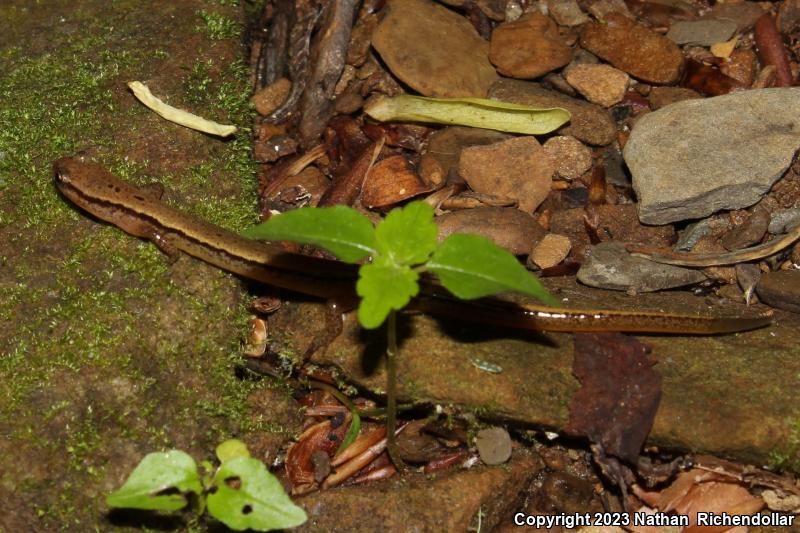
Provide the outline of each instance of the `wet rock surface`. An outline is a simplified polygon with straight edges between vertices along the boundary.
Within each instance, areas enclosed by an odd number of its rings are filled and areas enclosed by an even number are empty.
[[[527,105],[545,107],[561,107],[568,110],[571,114],[570,122],[557,131],[564,135],[570,135],[584,142],[594,145],[605,145],[613,142],[616,132],[616,126],[609,113],[599,106],[569,97],[554,91],[549,90],[533,83],[515,80],[502,79],[493,84],[489,92],[489,98],[498,100]]]
[[[800,112],[800,89],[767,89],[739,92],[714,98],[679,102],[642,117],[636,124],[623,153],[633,177],[633,186],[637,194],[640,220],[649,224],[660,224],[706,216],[719,210],[746,207],[756,202],[788,168],[800,143],[800,125],[788,117]]]
[[[678,80],[683,66],[683,56],[677,45],[672,41],[635,22],[624,15],[613,13],[605,16],[605,24],[595,23],[587,24],[581,32],[581,45],[594,54],[606,60],[614,66],[630,75],[645,81],[662,84],[672,84]]]
[[[489,44],[481,38],[467,20],[455,13],[428,0],[392,0],[389,4],[389,11],[372,36],[372,43],[394,75],[423,95],[439,97],[484,97],[491,85],[498,77],[488,58]]]
[[[800,320],[796,315],[779,312],[775,325],[743,334],[693,337],[649,335],[639,338],[652,348],[651,357],[658,361],[658,370],[664,376],[663,397],[647,445],[696,450],[761,464],[769,461],[771,454],[788,449],[800,396],[794,377],[800,370]],[[405,338],[398,361],[402,398],[463,406],[482,406],[485,416],[560,429],[567,422],[569,400],[579,386],[571,374],[572,340],[571,334],[523,333],[415,316],[403,318],[401,330]],[[548,279],[548,287],[568,306],[707,314],[745,313],[744,305],[717,303],[684,292],[646,293],[630,296],[622,292],[592,289],[575,284],[572,279]],[[345,333],[330,346],[312,356],[315,363],[337,367],[354,382],[371,390],[384,389],[381,335],[363,333],[356,328],[352,313],[345,320]],[[309,334],[319,330],[324,306],[317,304],[293,304],[281,309],[275,319],[276,332],[287,323],[295,324],[293,330],[304,332],[292,346],[302,351]],[[482,371],[468,361],[473,356],[504,368],[499,374]]]
[[[695,284],[707,278],[697,270],[656,263],[645,259],[631,256],[622,244],[615,242],[608,242],[593,246],[577,274],[577,278],[580,282],[593,287],[637,293],[642,292],[649,292]]]

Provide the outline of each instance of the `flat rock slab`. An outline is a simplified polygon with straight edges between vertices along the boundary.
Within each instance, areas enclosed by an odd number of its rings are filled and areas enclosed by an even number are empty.
[[[734,335],[706,336],[639,336],[640,341],[652,347],[652,355],[664,379],[662,400],[648,444],[673,449],[706,452],[757,464],[769,464],[781,456],[796,468],[800,459],[794,438],[800,419],[800,390],[797,386],[797,376],[800,372],[800,316],[779,312],[775,325],[760,330]],[[453,404],[479,412],[484,417],[558,429],[567,423],[569,402],[579,385],[571,373],[573,350],[571,334],[542,334],[500,330],[466,323],[444,322],[421,315],[405,318],[400,322],[402,343],[398,361],[399,390],[403,399],[447,405]],[[586,288],[564,278],[549,286],[567,305],[632,310],[656,309],[669,312],[737,314],[746,311],[743,305],[711,306],[703,299],[684,292],[640,294],[634,297],[621,293]],[[385,391],[382,357],[384,338],[381,332],[364,333],[356,327],[353,314],[346,316],[345,332],[326,349],[314,355],[313,362],[339,368],[348,380],[373,391]],[[316,331],[321,331],[325,307],[320,304],[296,304],[284,306],[270,321],[276,347],[292,346],[300,354]],[[481,361],[503,368],[499,373],[486,372]],[[293,333],[300,333],[293,344],[290,338]]]
[[[543,466],[540,459],[518,452],[503,467],[479,467],[468,470],[455,469],[438,475],[423,475],[411,472],[401,479],[397,476],[386,481],[365,486],[347,487],[313,493],[296,501],[309,514],[309,522],[292,531],[304,532],[335,531],[360,532],[450,532],[457,533],[468,531],[477,524],[476,518],[480,509],[482,516],[481,523],[483,530],[491,530],[518,507],[532,478]]]
[[[708,99],[681,101],[643,116],[636,124],[623,152],[625,160],[632,174],[633,186],[639,200],[638,208],[641,221],[648,224],[662,224],[702,217],[723,209],[737,209],[753,205],[784,174],[800,144],[800,122],[795,117],[800,116],[800,88],[782,88],[743,91]]]
[[[428,0],[391,0],[388,13],[379,25],[372,37],[372,43],[393,74],[423,95],[437,97],[484,97],[491,85],[498,77],[488,58],[489,43],[483,40],[466,18]]]

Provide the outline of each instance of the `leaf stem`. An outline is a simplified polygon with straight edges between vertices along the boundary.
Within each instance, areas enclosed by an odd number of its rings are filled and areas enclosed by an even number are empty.
[[[387,323],[387,354],[386,368],[387,374],[387,414],[386,418],[387,434],[387,450],[392,461],[399,472],[404,471],[405,465],[400,456],[395,434],[397,422],[396,418],[397,412],[397,367],[396,358],[398,349],[397,348],[396,310],[391,310],[388,316]]]

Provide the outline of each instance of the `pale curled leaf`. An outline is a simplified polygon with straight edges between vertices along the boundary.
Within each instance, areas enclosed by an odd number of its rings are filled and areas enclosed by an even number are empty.
[[[285,240],[322,247],[345,262],[354,263],[370,255],[374,255],[376,250],[375,233],[374,227],[368,218],[352,208],[340,205],[326,208],[303,208],[289,211],[273,217],[266,222],[243,231],[242,235],[249,238],[271,240]]]
[[[128,82],[128,86],[139,101],[165,119],[183,126],[206,133],[222,137],[228,137],[237,131],[236,126],[230,125],[223,125],[169,105],[165,103],[153,95],[147,86],[138,81]]]
[[[435,273],[443,285],[456,296],[463,299],[474,299],[509,291],[515,291],[530,295],[550,305],[559,306],[558,301],[550,295],[534,276],[523,267],[513,255],[486,238],[468,234],[452,234],[444,241],[427,264],[427,268]]]
[[[364,111],[374,119],[381,121],[408,121],[460,125],[523,134],[544,134],[555,130],[570,120],[570,112],[561,108],[542,108],[478,98],[434,98],[406,95],[402,95],[391,98],[380,97],[368,103]]]

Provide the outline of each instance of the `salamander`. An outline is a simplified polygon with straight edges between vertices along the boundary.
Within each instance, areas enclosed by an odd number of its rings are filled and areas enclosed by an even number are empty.
[[[354,306],[357,301],[355,286],[358,274],[358,265],[289,253],[262,241],[251,240],[173,208],[160,200],[160,195],[125,182],[101,166],[78,157],[65,157],[53,162],[57,187],[68,200],[96,217],[119,227],[129,234],[149,240],[171,257],[181,251],[217,267],[249,279],[339,303],[346,308]],[[719,334],[755,329],[771,324],[770,313],[749,317],[720,317],[654,312],[569,308],[530,304],[514,304],[495,298],[467,301],[455,299],[434,282],[426,282],[409,308],[437,315],[451,316],[465,320],[531,330],[576,332],[581,331],[614,331],[673,334]]]

